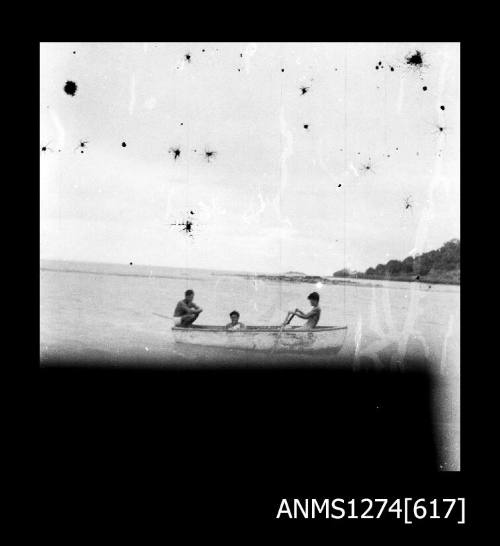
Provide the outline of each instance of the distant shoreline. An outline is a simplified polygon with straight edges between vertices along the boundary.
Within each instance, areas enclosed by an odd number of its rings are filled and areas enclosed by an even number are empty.
[[[414,275],[408,276],[369,276],[362,274],[347,276],[328,276],[300,274],[296,273],[288,274],[256,273],[218,270],[202,270],[213,276],[233,276],[253,280],[265,280],[273,282],[302,283],[315,284],[319,283],[327,285],[360,285],[356,280],[375,281],[408,282],[431,285],[438,284],[459,286],[460,282],[453,279],[430,277],[421,277],[417,280]],[[64,263],[64,267],[54,267],[40,266],[40,271],[50,271],[64,273],[88,274],[110,276],[160,278],[202,280],[197,277],[179,274],[167,274],[157,271],[152,271],[141,273],[130,270],[126,272],[120,271],[100,271],[93,268],[91,262],[67,262],[59,261],[60,264]],[[68,267],[69,263],[91,266],[90,268],[81,269]],[[165,266],[149,266],[155,269],[160,269],[164,267],[168,269],[178,269]],[[200,269],[182,268],[195,272],[200,272]],[[111,265],[115,267],[123,264],[98,264],[94,265]],[[137,266],[142,269],[148,266]]]
[[[423,284],[439,284],[460,286],[460,281],[436,278],[430,278],[422,277],[416,280],[415,276],[400,276],[396,277],[376,276],[366,276],[361,274],[356,277],[335,277],[335,278],[319,276],[307,275],[300,276],[296,275],[291,276],[284,274],[255,274],[233,273],[226,275],[237,276],[252,279],[289,282],[294,283],[309,283],[314,284],[320,282],[324,284],[341,285],[346,284],[353,285],[360,284],[355,281],[358,280],[376,281],[409,282]],[[211,274],[216,275],[216,273]]]
[[[378,280],[398,282],[414,282],[424,284],[442,284],[460,286],[460,281],[444,277],[421,277],[417,279],[415,275],[395,276],[390,277],[388,276],[375,276],[362,274],[358,274],[358,276],[346,277],[344,278],[354,279],[371,280]],[[339,278],[343,278],[345,277],[337,277]]]

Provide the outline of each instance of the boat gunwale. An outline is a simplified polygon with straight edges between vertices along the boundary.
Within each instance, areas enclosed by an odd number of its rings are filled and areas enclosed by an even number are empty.
[[[281,326],[248,326],[244,329],[232,330],[226,329],[226,326],[210,326],[194,325],[190,327],[184,327],[176,326],[172,327],[172,331],[191,332],[209,332],[235,334],[240,333],[247,334],[260,333],[275,334],[279,333],[286,334],[301,332],[314,333],[326,333],[341,330],[347,330],[348,326],[321,326],[313,329],[301,328],[294,328],[281,330]]]

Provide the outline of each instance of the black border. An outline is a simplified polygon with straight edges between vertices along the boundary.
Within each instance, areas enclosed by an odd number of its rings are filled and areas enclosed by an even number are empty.
[[[402,475],[364,475],[361,471],[356,477],[339,475],[336,480],[337,485],[334,491],[322,491],[318,488],[298,487],[300,476],[290,478],[290,491],[294,491],[293,496],[300,496],[307,492],[311,496],[365,496],[380,497],[388,495],[399,496],[411,496],[466,497],[470,503],[476,489],[472,485],[472,477],[475,470],[475,464],[471,457],[472,438],[470,424],[471,392],[473,388],[474,365],[478,357],[476,351],[472,351],[469,342],[461,336],[461,472],[433,472],[422,474],[412,472]],[[92,386],[97,379],[111,390],[113,383],[123,390],[140,384],[144,390],[139,398],[144,404],[158,384],[158,374],[154,372],[126,371],[113,371],[111,376],[108,372],[86,369],[60,370],[39,367],[39,234],[39,43],[35,42],[32,50],[34,65],[34,77],[33,86],[37,91],[34,97],[34,116],[36,128],[33,147],[35,158],[33,215],[34,221],[34,243],[35,249],[34,262],[35,282],[33,300],[37,308],[34,318],[33,362],[38,377],[39,387],[38,407],[41,415],[40,428],[45,431],[42,420],[48,415],[42,409],[48,398],[55,404],[66,398],[61,392],[66,391],[70,385],[78,385],[80,395],[85,388],[90,398],[99,396]],[[242,498],[242,489],[235,486],[239,483],[244,483],[249,474],[246,460],[240,471],[232,476],[233,496],[226,497],[218,504],[217,485],[210,473],[210,469],[204,469],[202,464],[191,463],[190,472],[195,488],[203,500],[203,509],[208,518],[201,518],[209,526],[210,522],[228,526],[235,522],[243,526],[267,525],[283,537],[289,532],[298,534],[305,524],[290,522],[286,525],[277,525],[273,517],[277,491],[271,488],[259,497]],[[152,498],[137,475],[152,472],[155,479],[161,482],[160,468],[163,464],[168,468],[169,462],[167,458],[156,466],[145,470],[146,460],[137,465],[130,460],[124,472],[127,481],[134,483],[141,499],[151,511],[155,528],[160,532],[165,531],[176,522],[184,521],[185,510],[179,511],[179,502],[163,500],[163,506],[151,504]],[[66,477],[58,476],[60,481],[70,485],[67,495],[71,497],[78,496],[83,484],[73,477],[72,470],[82,475],[81,466],[89,467],[83,460],[79,460],[75,468],[67,468],[66,463],[61,462],[50,467],[52,478],[62,470]],[[99,411],[88,411],[86,418],[96,429],[96,433],[103,432],[100,422],[99,412],[112,412],[113,403],[120,397],[116,394],[98,406]],[[195,382],[197,389],[212,388],[225,372],[214,372],[198,375]],[[168,372],[169,379],[188,397],[191,387],[184,385],[186,374],[178,371]],[[461,74],[460,128],[465,119],[462,104],[468,98],[464,79]],[[466,257],[470,247],[467,231],[461,234],[462,251]],[[173,488],[178,499],[186,494],[186,481]],[[461,287],[461,325],[464,318],[462,306],[468,307],[466,291]],[[71,406],[71,400],[66,400],[73,412],[79,414],[78,425],[83,426],[84,420],[77,405]],[[56,446],[61,449],[65,440],[61,438],[54,444],[48,447],[45,437],[41,445],[42,450]],[[71,422],[70,410],[62,428],[77,433]],[[468,525],[478,517],[478,510],[468,508]],[[461,42],[461,72],[465,64],[464,57],[470,54]],[[97,462],[92,468],[104,483],[105,475]],[[461,181],[467,174],[467,166],[460,157]],[[466,188],[460,183],[461,203],[466,199]],[[88,497],[96,501],[100,492],[96,488]],[[161,421],[155,421],[158,435],[162,434]],[[338,527],[328,525],[329,531],[332,535],[338,531]],[[467,283],[467,256],[464,276],[461,281]],[[310,521],[306,526],[309,533],[314,531]],[[423,522],[420,527],[433,527],[427,522]],[[355,527],[348,525],[345,530],[349,533]],[[312,521],[315,526],[324,530],[324,526]],[[461,218],[466,212],[461,204]],[[67,411],[67,407],[60,408],[61,414]],[[221,510],[230,515],[222,517]],[[256,377],[260,372],[249,372]],[[277,375],[276,385],[282,380]],[[192,526],[191,518],[185,525]],[[53,429],[54,434],[63,429]],[[461,129],[461,139],[465,135]],[[235,511],[235,502],[239,509]]]

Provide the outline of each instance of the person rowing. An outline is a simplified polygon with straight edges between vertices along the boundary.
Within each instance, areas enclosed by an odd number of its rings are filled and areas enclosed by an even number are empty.
[[[174,313],[174,322],[175,326],[190,327],[195,320],[196,320],[203,309],[194,303],[194,291],[190,289],[185,291],[185,298],[177,303]]]
[[[317,292],[312,292],[308,297],[309,302],[313,308],[309,313],[303,313],[300,309],[296,309],[293,311],[289,311],[284,321],[284,325],[288,324],[294,316],[307,320],[306,324],[302,326],[299,326],[299,328],[312,329],[316,327],[319,321],[321,313],[321,309],[319,306],[319,301],[320,297]]]

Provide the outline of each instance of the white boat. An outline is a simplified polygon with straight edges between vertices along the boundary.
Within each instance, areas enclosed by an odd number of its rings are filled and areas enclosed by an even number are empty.
[[[285,352],[311,352],[322,351],[337,352],[343,345],[347,331],[347,326],[320,326],[313,329],[300,328],[283,328],[279,326],[249,326],[240,330],[228,330],[223,326],[212,326],[194,325],[190,327],[173,327],[172,331],[175,342],[196,345],[236,349]]]

